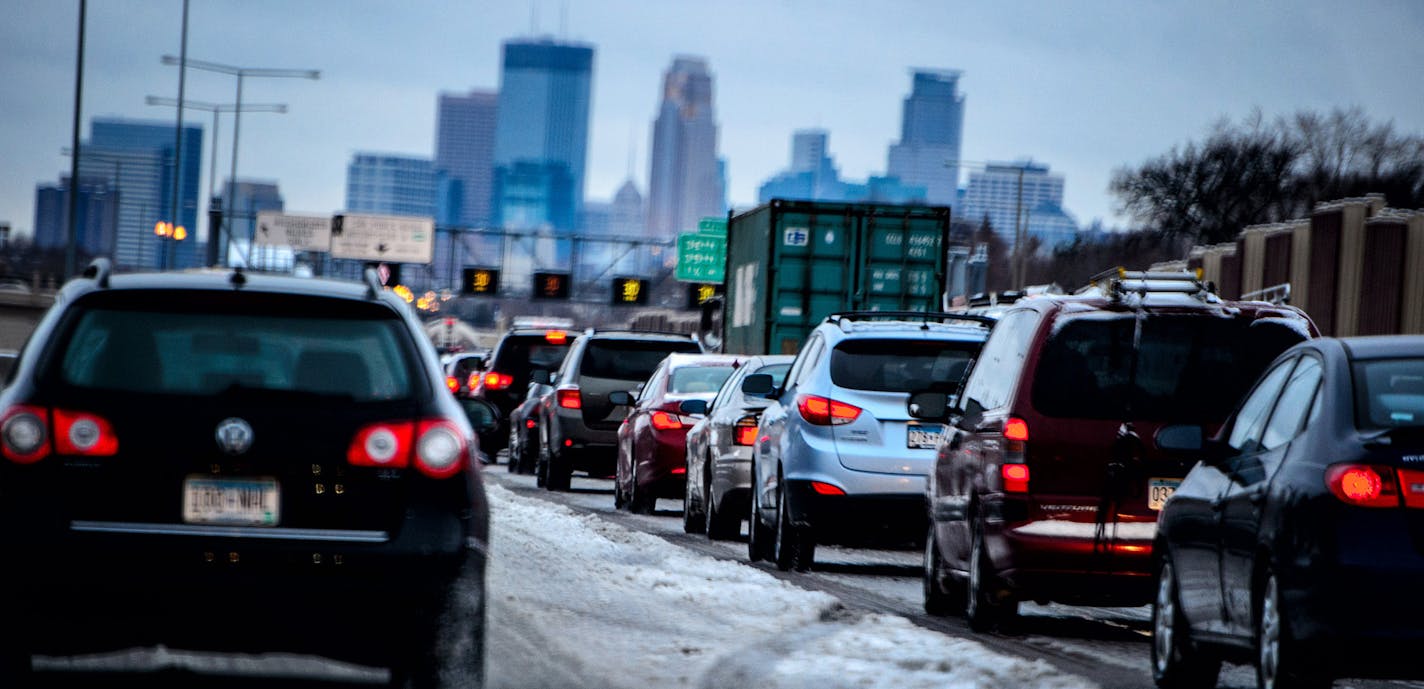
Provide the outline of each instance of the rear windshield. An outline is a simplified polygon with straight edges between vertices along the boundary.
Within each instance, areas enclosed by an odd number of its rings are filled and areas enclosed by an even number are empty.
[[[699,348],[694,341],[611,339],[600,339],[589,342],[578,374],[582,376],[638,381],[643,381],[650,377],[661,361],[672,353],[701,353]]]
[[[264,298],[248,304],[229,295],[200,304],[187,301],[163,310],[164,297],[144,295],[144,304],[106,303],[82,308],[54,361],[54,370],[61,381],[77,387],[136,393],[206,396],[232,390],[292,391],[343,396],[359,402],[410,398],[418,372],[411,367],[414,356],[404,322],[390,309],[373,305],[303,310],[289,301],[280,308],[261,307]],[[315,305],[322,300],[298,300]]]
[[[1354,367],[1357,424],[1363,429],[1380,429],[1400,427],[1424,427],[1424,358],[1373,360],[1356,363]]]
[[[1134,357],[1134,317],[1128,314],[1112,319],[1075,318],[1064,323],[1045,346],[1035,374],[1032,401],[1038,412],[1050,417],[1147,420],[1215,423],[1223,421],[1266,366],[1285,349],[1305,338],[1291,326],[1270,321],[1248,321],[1221,317],[1156,315],[1143,318],[1140,344]]]
[[[716,393],[729,376],[736,370],[729,364],[725,366],[685,366],[675,369],[672,373],[669,392],[686,394],[707,393]]]
[[[493,368],[499,372],[518,377],[523,377],[533,370],[538,369],[549,371],[558,370],[573,340],[569,338],[562,344],[552,344],[541,336],[506,337],[493,363]]]
[[[859,339],[843,342],[834,349],[830,361],[830,371],[833,384],[843,388],[890,392],[906,392],[936,388],[957,390],[967,368],[982,346],[980,342],[905,340],[901,339]]]

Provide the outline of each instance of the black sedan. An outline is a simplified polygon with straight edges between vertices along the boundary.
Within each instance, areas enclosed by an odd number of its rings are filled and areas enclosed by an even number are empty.
[[[1203,444],[1199,427],[1173,426],[1160,431],[1158,444],[1202,456],[1161,512],[1156,546],[1158,581],[1153,617],[1152,671],[1159,687],[1214,687],[1221,661],[1254,662],[1261,688],[1328,687],[1334,677],[1424,678],[1424,665],[1413,655],[1424,642],[1424,433],[1424,336],[1315,339],[1290,348],[1266,371],[1216,438]]]

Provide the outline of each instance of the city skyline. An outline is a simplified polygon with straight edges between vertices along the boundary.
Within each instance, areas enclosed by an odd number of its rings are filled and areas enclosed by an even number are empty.
[[[1424,49],[1414,37],[1424,28],[1424,8],[1415,3],[1379,0],[1346,10],[1324,0],[1280,6],[1218,3],[1177,7],[1098,4],[1072,8],[1028,4],[988,7],[950,3],[898,2],[890,13],[842,3],[735,3],[713,7],[572,1],[562,36],[597,46],[585,196],[608,200],[625,180],[629,136],[645,142],[661,71],[676,54],[703,55],[717,72],[721,152],[727,161],[729,203],[743,209],[755,202],[756,186],[785,166],[785,142],[794,130],[818,126],[837,137],[836,161],[847,179],[885,173],[887,147],[897,140],[908,76],[915,67],[960,70],[960,90],[973,96],[963,126],[963,157],[969,161],[1041,159],[1070,179],[1063,204],[1086,225],[1097,217],[1121,225],[1105,186],[1114,168],[1137,164],[1203,135],[1222,117],[1241,118],[1259,106],[1266,118],[1354,105],[1408,133],[1424,130],[1416,95],[1391,83],[1400,68],[1424,64]],[[466,4],[435,2],[419,13],[378,3],[241,3],[218,0],[193,8],[190,58],[251,66],[321,68],[322,81],[272,80],[250,83],[244,98],[289,103],[288,117],[243,119],[240,178],[277,179],[294,211],[331,212],[343,205],[345,164],[357,149],[430,155],[438,93],[497,87],[501,41],[548,33],[549,26],[530,25],[531,2],[472,10]],[[74,6],[19,0],[0,36],[0,81],[24,97],[7,98],[0,135],[0,219],[30,235],[36,186],[64,175],[73,92]],[[176,69],[158,63],[160,54],[177,52],[178,0],[90,5],[83,120],[109,115],[172,120],[170,111],[147,108],[143,96],[176,92]],[[231,101],[232,78],[191,72],[188,97],[213,102]],[[226,167],[230,120],[223,123],[219,166]],[[647,191],[646,168],[640,164],[633,181]],[[205,124],[207,116],[190,110],[189,125]],[[290,28],[273,33],[273,20]]]

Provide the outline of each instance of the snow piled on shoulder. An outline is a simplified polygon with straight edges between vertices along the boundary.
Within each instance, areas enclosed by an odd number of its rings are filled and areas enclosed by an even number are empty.
[[[1066,689],[1094,686],[1085,680],[1064,676],[1048,664],[995,653],[972,641],[950,637],[914,626],[901,617],[850,612],[829,594],[800,589],[756,568],[691,552],[659,538],[544,501],[520,497],[497,485],[488,485],[492,522],[487,647],[489,687],[705,687],[748,686],[797,688],[1032,687]]]

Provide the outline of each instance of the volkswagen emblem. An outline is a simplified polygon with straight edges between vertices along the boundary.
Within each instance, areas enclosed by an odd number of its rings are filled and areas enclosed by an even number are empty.
[[[241,418],[227,418],[218,424],[215,435],[218,446],[228,455],[239,455],[245,453],[251,446],[253,439],[253,432],[249,424]]]

